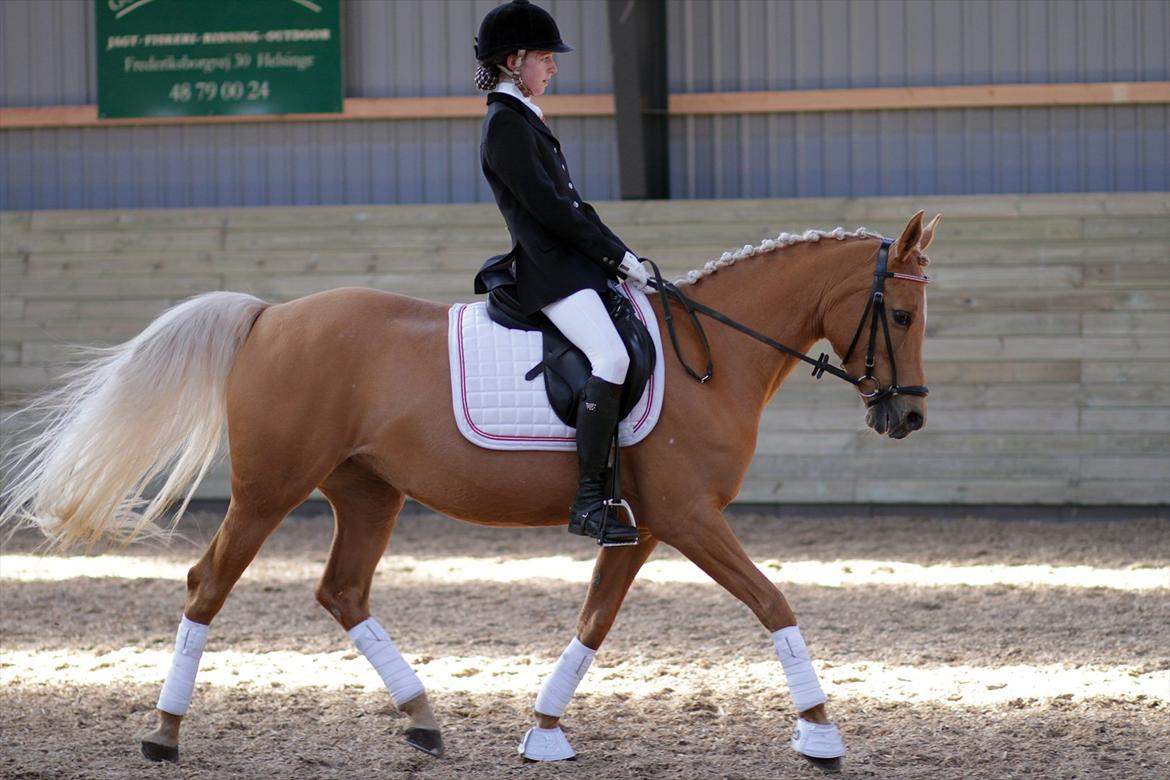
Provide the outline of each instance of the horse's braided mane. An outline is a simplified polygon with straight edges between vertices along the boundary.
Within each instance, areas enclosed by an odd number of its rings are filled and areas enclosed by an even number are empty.
[[[763,240],[758,246],[746,245],[741,248],[724,252],[719,258],[708,261],[700,268],[689,271],[684,277],[676,280],[675,284],[693,284],[703,278],[712,274],[720,268],[732,265],[738,260],[758,254],[800,243],[816,242],[824,238],[843,240],[850,238],[882,238],[882,235],[863,227],[858,228],[852,232],[847,232],[840,226],[831,231],[812,229],[807,230],[803,233],[781,233],[776,237]]]

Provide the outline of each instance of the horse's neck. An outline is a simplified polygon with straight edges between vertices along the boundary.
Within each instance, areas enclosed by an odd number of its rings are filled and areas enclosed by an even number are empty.
[[[806,353],[823,334],[823,315],[834,281],[848,273],[849,245],[855,242],[823,241],[787,247],[741,260],[706,277],[686,291],[697,300],[723,312],[733,319],[787,346]],[[799,361],[732,329],[716,324],[707,326],[718,375],[737,384],[736,392],[755,399],[762,409]]]

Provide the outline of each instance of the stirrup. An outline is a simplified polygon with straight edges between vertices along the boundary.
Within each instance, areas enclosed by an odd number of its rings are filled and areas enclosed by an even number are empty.
[[[639,543],[636,536],[632,541],[616,542],[605,540],[606,532],[610,527],[611,509],[615,518],[618,512],[624,510],[629,522],[621,525],[637,529],[636,520],[631,507],[625,499],[610,498],[605,500],[603,506],[605,510],[598,540],[599,547],[614,547],[635,546]]]

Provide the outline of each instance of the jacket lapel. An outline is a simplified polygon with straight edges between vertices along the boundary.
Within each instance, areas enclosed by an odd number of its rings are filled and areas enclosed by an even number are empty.
[[[500,92],[490,92],[487,97],[488,105],[498,102],[502,103],[521,114],[529,124],[555,141],[558,140],[547,125],[520,101],[510,95]]]

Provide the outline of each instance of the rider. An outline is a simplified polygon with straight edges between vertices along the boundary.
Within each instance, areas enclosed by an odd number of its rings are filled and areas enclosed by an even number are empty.
[[[513,265],[520,304],[526,314],[541,312],[590,360],[592,375],[585,385],[576,421],[579,485],[570,513],[569,531],[594,537],[606,544],[636,543],[638,530],[615,519],[604,525],[606,495],[603,483],[611,443],[618,420],[621,389],[630,359],[601,299],[610,280],[622,275],[640,287],[648,280],[644,267],[582,197],[569,176],[561,145],[542,119],[542,111],[532,99],[540,97],[557,71],[554,54],[573,50],[563,42],[552,15],[527,0],[514,0],[489,11],[481,23],[474,53],[480,65],[474,78],[478,89],[489,92],[480,148],[482,169],[513,239],[513,248],[504,261]]]

